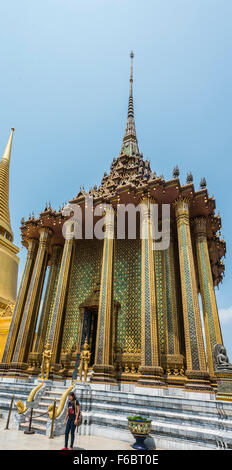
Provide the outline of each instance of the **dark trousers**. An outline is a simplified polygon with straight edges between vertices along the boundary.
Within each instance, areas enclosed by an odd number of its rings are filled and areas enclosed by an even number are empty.
[[[74,438],[76,426],[74,423],[74,419],[69,417],[68,418],[65,431],[65,446],[67,449],[68,445],[68,439],[70,431],[71,431],[71,446],[69,447],[73,448]]]

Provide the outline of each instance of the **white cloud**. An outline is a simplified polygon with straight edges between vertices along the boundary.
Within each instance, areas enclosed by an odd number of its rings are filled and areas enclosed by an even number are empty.
[[[223,324],[227,324],[232,322],[232,306],[229,307],[225,309],[220,309],[219,311],[219,315],[220,319]]]

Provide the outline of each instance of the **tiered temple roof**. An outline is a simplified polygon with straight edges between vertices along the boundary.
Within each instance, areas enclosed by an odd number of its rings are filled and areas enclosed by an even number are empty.
[[[205,178],[201,179],[199,190],[195,190],[191,172],[187,176],[186,183],[182,185],[179,179],[179,170],[176,166],[173,171],[173,177],[169,180],[165,180],[163,176],[159,176],[151,170],[150,162],[144,159],[143,155],[139,150],[135,127],[133,96],[133,52],[131,55],[130,90],[128,108],[126,128],[120,153],[117,158],[114,158],[111,164],[109,173],[105,172],[99,187],[96,185],[87,192],[82,188],[74,198],[68,202],[72,204],[79,204],[84,211],[86,195],[92,197],[94,206],[101,203],[110,203],[115,207],[119,204],[139,204],[141,197],[145,194],[155,199],[161,209],[161,204],[171,204],[171,217],[175,217],[172,203],[179,197],[187,198],[190,202],[190,219],[200,216],[205,216],[207,220],[207,234],[214,285],[218,285],[222,280],[224,272],[223,258],[226,252],[226,242],[220,237],[221,223],[221,218],[215,211],[216,206],[214,197],[208,195]],[[62,209],[54,210],[50,205],[46,205],[45,209],[40,213],[38,219],[33,215],[26,220],[21,220],[22,245],[27,246],[29,238],[39,238],[39,227],[44,226],[50,227],[54,234],[52,244],[59,243],[63,245],[62,226],[67,217],[62,214]]]

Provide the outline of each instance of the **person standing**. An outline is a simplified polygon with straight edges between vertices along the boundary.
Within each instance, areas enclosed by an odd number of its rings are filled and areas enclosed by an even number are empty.
[[[64,423],[66,427],[65,430],[65,446],[62,450],[73,450],[74,439],[75,435],[75,431],[80,410],[79,402],[76,398],[74,392],[70,392],[68,399],[69,398],[67,410]],[[68,444],[69,434],[71,431],[71,444],[69,449],[68,448]]]

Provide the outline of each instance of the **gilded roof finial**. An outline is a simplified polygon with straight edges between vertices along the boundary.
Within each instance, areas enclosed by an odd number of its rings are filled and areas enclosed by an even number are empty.
[[[131,60],[131,68],[130,83],[130,94],[132,97],[132,92],[133,76],[133,62],[134,54],[132,50],[130,54]]]
[[[8,160],[9,163],[10,160],[11,152],[13,136],[14,129],[12,126],[10,136],[4,152],[4,155],[3,153],[2,159]]]
[[[130,82],[130,92],[128,108],[128,118],[130,117],[134,118],[134,114],[133,99],[133,62],[134,54],[132,50],[130,54],[131,60],[131,65]]]
[[[13,235],[11,227],[10,219],[9,206],[9,169],[11,153],[13,136],[14,128],[11,128],[11,133],[0,163],[0,231],[9,235],[13,241]]]
[[[131,51],[130,56],[131,60],[130,83],[130,92],[129,96],[128,109],[126,129],[124,136],[123,141],[121,152],[121,154],[125,153],[129,155],[139,153],[138,144],[136,135],[134,115],[133,94],[133,61],[134,55],[133,51]]]

